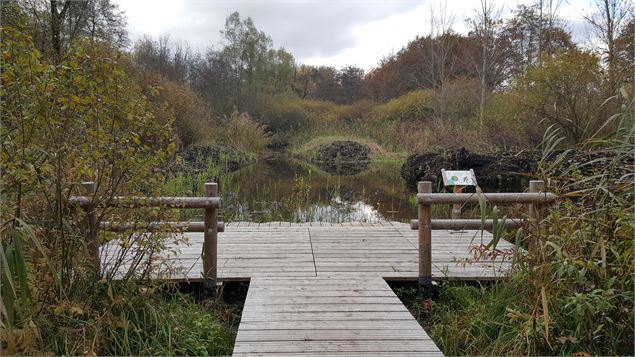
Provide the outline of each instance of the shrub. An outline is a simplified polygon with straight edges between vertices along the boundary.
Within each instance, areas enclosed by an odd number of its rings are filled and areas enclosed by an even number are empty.
[[[338,116],[338,109],[343,106],[331,102],[316,100],[303,99],[295,97],[285,96],[277,96],[266,103],[260,104],[260,109],[255,112],[254,116],[258,118],[258,121],[266,125],[268,129],[275,133],[310,128],[322,122],[331,122],[336,120]]]
[[[475,115],[479,106],[480,85],[477,80],[463,77],[448,82],[443,85],[440,90],[435,92],[435,117],[455,121],[468,119]]]
[[[424,120],[432,117],[434,113],[434,92],[430,90],[417,90],[393,99],[386,103],[379,105],[373,110],[372,115],[376,118],[381,120],[400,121],[407,121]]]
[[[214,122],[210,106],[203,101],[198,95],[185,85],[168,79],[158,74],[135,68],[137,80],[143,87],[146,95],[149,99],[153,111],[158,115],[164,117],[173,117],[174,121],[173,126],[182,147],[187,147],[193,144],[201,142],[211,137],[213,132],[213,127],[219,124]]]
[[[337,113],[337,119],[344,122],[348,123],[357,121],[365,119],[371,111],[377,104],[375,102],[368,100],[361,100],[357,101],[350,105],[343,105],[338,108]]]
[[[94,180],[97,184],[96,205],[117,195],[153,195],[158,193],[163,177],[155,170],[174,150],[171,117],[155,117],[142,93],[120,62],[126,57],[104,44],[78,41],[58,65],[46,62],[20,27],[2,27],[0,47],[1,99],[0,114],[3,136],[0,164],[1,195],[0,206],[0,270],[2,297],[0,338],[4,354],[102,355],[108,353],[119,355],[160,354],[224,354],[230,352],[228,333],[217,320],[206,316],[192,303],[178,299],[173,303],[167,303],[149,289],[154,285],[138,286],[136,279],[114,283],[108,273],[98,276],[85,240],[84,213],[68,204],[68,197],[77,194],[79,181]],[[131,235],[145,238],[154,246],[140,246],[143,255],[160,251],[163,235]],[[123,218],[170,216],[165,210],[136,210]],[[121,265],[125,258],[111,258],[111,265]],[[131,271],[136,265],[129,255],[125,259]],[[198,330],[197,335],[179,328]],[[98,217],[104,212],[100,209],[95,209]],[[125,236],[118,236],[124,245]]]
[[[536,145],[541,141],[544,131],[543,126],[538,124],[527,118],[527,112],[521,105],[521,93],[516,91],[508,91],[510,92],[497,93],[491,94],[484,107],[483,134],[489,141],[504,149],[518,147],[530,147]],[[474,117],[472,121],[472,127],[478,127],[478,118]]]
[[[265,126],[256,122],[246,113],[239,114],[236,110],[226,119],[222,126],[218,131],[218,141],[228,144],[236,148],[247,152],[256,153],[262,152],[270,142]]]
[[[604,92],[598,59],[595,55],[589,53],[576,51],[570,51],[545,60],[541,66],[529,69],[526,74],[519,82],[521,104],[533,114],[526,119],[533,121],[531,125],[538,125],[541,120],[546,120],[548,125],[556,124],[572,143],[579,143],[593,135],[604,123],[608,116],[603,105]]]
[[[561,197],[548,211],[541,225],[528,228],[520,243],[526,252],[515,264],[516,274],[509,279],[491,286],[471,287],[454,284],[444,286],[439,297],[423,317],[423,324],[430,327],[430,334],[445,354],[456,355],[631,355],[634,347],[634,282],[632,273],[635,268],[633,236],[635,173],[633,163],[634,153],[633,98],[623,98],[623,111],[611,117],[611,124],[620,129],[608,136],[596,136],[584,142],[577,150],[586,150],[593,159],[581,162],[571,157],[569,150],[553,151],[563,139],[557,131],[549,131],[544,140],[543,158],[536,176],[541,177]]]

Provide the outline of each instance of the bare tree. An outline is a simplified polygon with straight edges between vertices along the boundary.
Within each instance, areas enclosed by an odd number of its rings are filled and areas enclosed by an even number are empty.
[[[597,11],[594,13],[585,17],[592,29],[595,36],[601,43],[603,47],[602,51],[608,65],[609,85],[609,90],[614,91],[617,85],[617,76],[616,72],[617,66],[617,58],[616,39],[624,30],[628,23],[634,17],[634,6],[632,0],[594,0]]]
[[[443,86],[450,74],[451,70],[451,64],[448,60],[450,55],[451,44],[448,38],[452,31],[451,26],[455,16],[447,12],[447,2],[442,2],[437,9],[431,2],[430,9],[430,38],[434,40],[429,42],[430,46],[428,64],[431,82],[433,88],[438,88]]]
[[[454,17],[447,9],[447,2],[442,2],[437,9],[431,2],[430,9],[430,30],[429,41],[426,41],[428,45],[423,64],[428,76],[424,76],[429,82],[431,88],[438,90],[442,92],[437,98],[439,107],[438,114],[442,120],[446,111],[446,105],[443,93],[446,84],[452,75],[453,66],[452,49],[452,31],[451,27]]]
[[[553,28],[558,25],[559,16],[558,15],[563,0],[538,0],[535,4],[538,10],[538,29],[537,33],[538,37],[537,46],[538,63],[541,64],[543,52],[546,52],[551,55],[553,51],[552,46],[552,40]]]
[[[500,16],[502,8],[497,8],[494,0],[480,0],[480,6],[476,9],[474,18],[469,21],[471,23],[473,36],[477,37],[480,42],[481,48],[481,59],[480,63],[475,65],[479,80],[480,86],[479,115],[479,122],[482,127],[483,125],[484,108],[487,94],[491,89],[491,83],[496,81],[489,76],[493,76],[493,68],[496,64],[496,57],[498,57],[496,42],[496,28],[501,25]]]
[[[101,41],[107,42],[118,48],[126,46],[128,42],[125,16],[111,0],[20,0],[16,2],[28,18],[29,32],[32,36],[34,42],[42,52],[49,55],[56,61],[62,57],[74,40],[80,37],[86,38],[94,42]]]

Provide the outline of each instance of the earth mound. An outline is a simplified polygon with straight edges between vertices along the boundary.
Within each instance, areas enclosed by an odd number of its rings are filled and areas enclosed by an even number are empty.
[[[401,168],[401,175],[407,183],[409,189],[414,192],[418,181],[431,181],[435,187],[442,181],[441,170],[466,170],[473,169],[480,187],[486,192],[509,191],[518,190],[527,179],[523,173],[535,172],[537,159],[536,155],[527,152],[515,153],[502,152],[490,155],[472,153],[464,149],[454,151],[448,151],[437,153],[427,153],[411,155]]]
[[[341,175],[354,175],[367,169],[370,162],[372,151],[369,146],[353,141],[336,141],[319,147],[311,161],[319,166],[323,170],[332,174]]]

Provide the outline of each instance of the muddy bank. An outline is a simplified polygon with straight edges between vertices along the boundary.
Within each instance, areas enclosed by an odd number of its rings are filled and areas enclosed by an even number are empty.
[[[401,168],[401,175],[407,183],[409,190],[416,191],[416,185],[418,181],[432,181],[434,187],[442,186],[441,169],[474,170],[479,186],[486,192],[507,192],[523,190],[527,186],[530,175],[538,172],[538,164],[541,159],[541,153],[537,151],[526,151],[519,153],[501,152],[489,155],[483,155],[470,152],[464,149],[456,151],[447,151],[439,153],[430,153],[416,154],[409,157]],[[582,151],[570,150],[566,152],[560,151],[554,152],[545,159],[545,163],[549,164],[558,161],[557,165],[552,169],[551,176],[571,176],[570,168],[574,168],[581,177],[590,176],[607,172],[606,162],[603,158],[615,158],[615,153],[599,151]],[[614,163],[617,167],[611,169],[609,174],[611,180],[616,180],[632,171],[633,165],[633,158],[623,158],[620,162]]]
[[[207,171],[210,165],[220,168],[223,173],[233,172],[256,162],[256,157],[253,155],[249,155],[241,151],[231,147],[221,145],[212,144],[208,145],[194,145],[178,153],[176,158],[170,162],[166,170],[171,173],[184,172],[193,174]]]
[[[348,176],[357,174],[368,169],[371,158],[372,151],[370,147],[354,141],[334,141],[332,143],[320,146],[310,161],[318,166],[325,171],[332,174]]]
[[[526,183],[527,178],[521,174],[535,172],[537,159],[536,154],[526,152],[520,153],[500,153],[493,155],[482,155],[470,152],[464,149],[456,151],[447,151],[439,153],[427,153],[411,155],[401,168],[401,175],[407,183],[409,189],[414,192],[418,181],[432,181],[435,188],[442,184],[441,170],[466,170],[473,169],[479,185],[485,192],[509,191],[518,190]]]

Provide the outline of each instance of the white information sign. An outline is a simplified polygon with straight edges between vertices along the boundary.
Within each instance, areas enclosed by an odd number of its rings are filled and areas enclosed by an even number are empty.
[[[443,181],[445,186],[476,186],[477,184],[476,178],[473,170],[462,170],[464,171],[456,170],[442,170]]]

